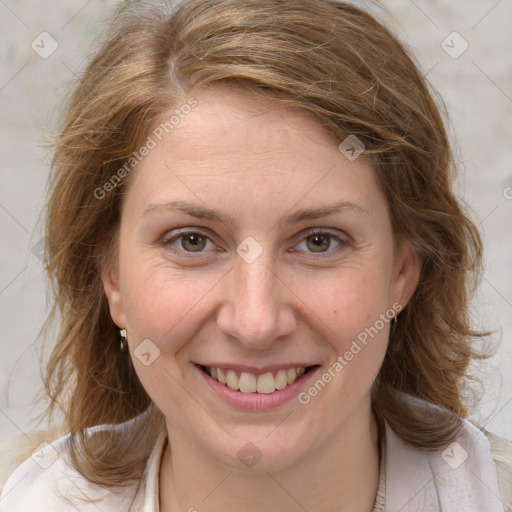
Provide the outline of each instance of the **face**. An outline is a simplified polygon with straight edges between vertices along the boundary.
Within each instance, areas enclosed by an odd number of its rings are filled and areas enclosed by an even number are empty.
[[[102,277],[114,322],[127,330],[130,353],[142,385],[166,417],[170,440],[181,438],[223,464],[241,467],[240,449],[251,442],[263,456],[261,463],[266,469],[284,468],[370,420],[370,390],[386,351],[391,320],[412,294],[418,278],[418,262],[408,244],[395,247],[387,203],[378,185],[376,171],[360,157],[352,162],[339,151],[336,142],[302,111],[279,108],[231,90],[216,88],[193,94],[199,104],[137,165],[123,200],[117,261]]]

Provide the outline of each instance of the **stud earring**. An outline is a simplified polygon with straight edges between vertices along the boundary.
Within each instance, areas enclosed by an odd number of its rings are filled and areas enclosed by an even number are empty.
[[[127,343],[127,336],[126,329],[121,329],[120,332],[120,351],[123,352],[125,351]]]
[[[401,351],[401,340],[396,338],[397,337],[392,337],[391,340],[391,347],[393,351]],[[395,331],[398,320],[398,315],[397,315],[392,319],[391,333],[392,335]]]

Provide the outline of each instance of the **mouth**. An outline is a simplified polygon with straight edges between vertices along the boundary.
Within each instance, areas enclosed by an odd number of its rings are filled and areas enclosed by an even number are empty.
[[[249,408],[261,408],[264,404],[268,405],[282,403],[281,399],[288,399],[299,390],[303,382],[313,374],[319,365],[282,368],[277,370],[255,373],[228,368],[218,368],[210,366],[196,365],[206,377],[209,385],[219,392],[225,398],[233,398],[237,405],[252,403],[257,406]],[[277,399],[271,401],[271,397]]]

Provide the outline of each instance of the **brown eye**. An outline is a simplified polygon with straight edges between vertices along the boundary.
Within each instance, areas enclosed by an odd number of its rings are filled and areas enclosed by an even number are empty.
[[[306,238],[307,247],[313,252],[325,252],[330,248],[332,235],[324,234],[313,234]]]
[[[189,252],[198,252],[203,250],[206,246],[207,238],[199,233],[189,233],[184,235],[180,236],[181,240],[181,245],[183,249]]]
[[[336,234],[325,231],[317,231],[306,233],[299,243],[296,247],[299,252],[321,254],[325,253],[326,254],[336,253],[342,250],[348,246],[348,241],[344,238],[341,237]]]
[[[207,253],[216,248],[210,237],[201,232],[190,230],[172,233],[170,233],[162,238],[162,242],[163,246],[179,256],[186,256],[195,253],[199,256],[202,253]]]

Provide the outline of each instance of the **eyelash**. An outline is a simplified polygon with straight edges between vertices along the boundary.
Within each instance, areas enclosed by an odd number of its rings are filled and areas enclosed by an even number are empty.
[[[168,236],[164,236],[162,243],[165,246],[170,248],[174,253],[185,254],[189,257],[199,257],[207,251],[203,250],[195,252],[186,250],[182,248],[173,247],[172,243],[179,240],[184,237],[191,235],[199,235],[206,238],[208,242],[214,243],[210,236],[200,230],[187,229]],[[344,239],[339,236],[328,231],[316,228],[313,228],[305,233],[296,245],[299,243],[305,242],[307,238],[316,235],[327,235],[330,239],[338,243],[339,245],[333,249],[329,248],[327,251],[323,251],[316,252],[312,251],[308,251],[309,254],[316,255],[323,255],[333,253],[346,247],[349,243],[348,239]]]

